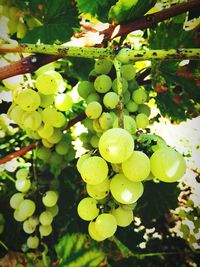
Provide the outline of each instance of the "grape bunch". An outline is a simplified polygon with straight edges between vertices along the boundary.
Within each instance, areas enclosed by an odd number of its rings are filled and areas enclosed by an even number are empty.
[[[39,245],[42,238],[50,235],[52,231],[52,225],[53,219],[58,213],[58,207],[57,203],[58,199],[58,193],[53,190],[49,190],[44,193],[42,197],[40,206],[34,198],[35,194],[31,190],[31,181],[29,175],[29,169],[25,168],[22,168],[16,171],[16,179],[15,186],[18,192],[15,193],[10,199],[10,206],[15,210],[13,215],[15,220],[19,222],[23,222],[23,228],[24,232],[30,235],[27,239],[27,247],[31,249],[37,249]]]
[[[134,65],[124,62],[121,68],[123,100],[124,102],[124,128],[120,128],[118,122],[118,106],[120,101],[118,91],[116,78],[113,74],[113,69],[112,62],[107,60],[102,59],[96,61],[94,68],[91,72],[88,81],[83,81],[79,83],[78,88],[79,95],[85,100],[86,105],[85,112],[87,117],[83,123],[88,132],[80,134],[80,138],[83,143],[84,147],[88,149],[88,153],[82,155],[77,162],[77,167],[82,179],[86,185],[86,190],[88,195],[79,202],[77,209],[79,215],[84,221],[89,221],[88,228],[89,235],[96,241],[101,241],[114,235],[118,227],[126,227],[132,223],[133,219],[133,210],[137,203],[137,201],[143,194],[145,181],[153,178],[165,182],[175,182],[185,174],[186,166],[183,156],[172,148],[168,147],[164,141],[152,146],[151,155],[148,155],[143,151],[136,148],[138,133],[146,128],[149,123],[150,109],[146,102],[148,101],[148,94],[143,87],[138,86],[135,77],[136,73]]]

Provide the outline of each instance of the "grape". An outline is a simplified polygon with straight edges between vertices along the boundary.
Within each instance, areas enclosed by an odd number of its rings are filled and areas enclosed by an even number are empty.
[[[18,210],[20,215],[25,217],[26,218],[31,217],[35,211],[36,207],[35,203],[32,200],[28,199],[24,199],[20,204]]]
[[[128,88],[130,92],[131,92],[139,88],[139,86],[136,80],[134,79],[132,79],[132,80],[128,82]]]
[[[116,174],[111,180],[110,187],[111,193],[115,200],[116,200],[120,203],[125,204],[130,204],[135,202],[140,198],[143,193],[143,184],[140,182],[135,183],[126,178],[123,174]]]
[[[49,225],[51,224],[53,220],[53,216],[51,212],[49,211],[45,211],[41,213],[39,217],[39,220],[42,225]]]
[[[122,92],[125,93],[127,91],[128,87],[128,82],[124,79],[122,77]],[[117,94],[118,93],[117,84],[117,79],[114,79],[112,85],[113,92],[114,90]]]
[[[37,131],[40,137],[43,138],[50,138],[48,137],[52,136],[53,132],[54,132],[54,128],[50,125],[46,124],[42,124]]]
[[[150,159],[151,166],[151,170],[154,176],[158,179],[164,182],[175,182],[181,178],[184,174],[186,170],[186,164],[184,159],[182,155],[177,152],[174,149],[167,147],[159,149],[158,150],[154,152]]]
[[[43,73],[37,77],[35,85],[39,92],[45,95],[49,95],[54,94],[58,92],[63,90],[63,79],[61,75],[57,72],[53,70],[50,70]]]
[[[44,237],[42,236],[47,236],[51,234],[52,230],[52,226],[50,225],[40,225],[39,230],[41,236]]]
[[[53,126],[57,128],[59,128],[63,127],[66,123],[66,119],[63,113],[59,112],[57,112],[56,115],[56,122],[55,120]]]
[[[126,210],[119,206],[117,209],[113,209],[111,213],[113,216],[114,214],[115,220],[116,218],[117,224],[118,226],[125,227],[129,225],[133,222],[133,214],[132,210]]]
[[[78,215],[79,215],[81,219],[88,221],[95,219],[98,215],[99,213],[99,209],[97,207],[97,201],[94,199],[90,197],[87,197],[83,199],[79,202],[77,209]]]
[[[37,249],[39,245],[39,238],[36,236],[30,236],[27,240],[27,246],[31,249]]]
[[[77,91],[78,89],[78,94],[83,98],[85,99],[86,98],[91,94],[95,92],[93,83],[92,83],[88,81],[81,81],[78,86]]]
[[[48,140],[44,139],[42,139],[42,145],[43,143],[44,147],[49,148],[53,147],[54,144],[50,143]]]
[[[52,95],[46,95],[39,93],[40,99],[40,106],[44,108],[46,108],[53,104],[54,102],[54,97],[53,93]]]
[[[54,123],[56,123],[57,119],[57,111],[56,109],[51,107],[48,107],[44,109],[41,113],[42,119],[45,124],[52,125],[53,127]]]
[[[35,71],[35,74],[38,76],[48,71],[52,71],[53,70],[54,72],[55,68],[55,64],[56,63],[52,62],[50,63],[49,63],[39,68]],[[34,21],[35,22],[39,23],[41,26],[41,23],[35,18],[30,18],[27,22],[27,23],[29,27],[29,23]]]
[[[23,213],[18,210],[20,209],[15,209],[13,216],[16,221],[21,222],[26,220],[27,218],[26,214],[23,214]]]
[[[13,6],[9,8],[9,17],[13,20],[15,21],[18,20],[19,16],[19,12],[17,8]]]
[[[98,234],[95,227],[95,222],[93,222],[91,221],[88,226],[88,230],[90,237],[96,241],[103,241],[105,238]]]
[[[23,115],[25,111],[20,107],[17,105],[13,105],[9,108],[8,113],[8,115],[10,119],[17,123],[19,125],[21,124],[21,120]]]
[[[109,237],[113,236],[117,229],[117,222],[114,216],[111,214],[102,213],[96,218],[95,225],[96,232],[103,238],[109,238]]]
[[[41,138],[37,132],[35,131],[30,130],[26,130],[26,132],[27,136],[31,138],[32,139],[36,139],[37,140],[41,139]]]
[[[147,94],[144,88],[142,87],[140,87],[140,88],[134,91],[133,90],[132,97],[133,101],[137,104],[142,104],[146,102],[147,100]]]
[[[27,178],[29,173],[29,169],[25,168],[24,168],[17,170],[16,174],[16,178],[19,179],[26,179]]]
[[[112,67],[112,62],[110,60],[104,59],[100,59],[95,62],[94,71],[95,69],[96,73],[101,74],[108,74],[110,71]]]
[[[21,22],[18,22],[17,27],[17,38],[22,39],[23,39],[26,34],[27,30],[27,28],[25,24]]]
[[[61,140],[63,135],[62,131],[58,129],[54,129],[53,134],[49,137],[47,138],[47,142],[48,141],[53,144],[59,143]]]
[[[28,220],[31,226],[32,225],[34,227],[35,227],[39,224],[39,220],[38,217],[34,216],[30,217],[29,216]]]
[[[119,96],[114,92],[109,92],[105,94],[103,98],[103,102],[106,108],[111,109],[112,109],[116,108],[119,102]]]
[[[91,185],[87,184],[86,187],[86,188],[88,195],[95,199],[97,199],[97,200],[105,198],[109,193],[110,184],[110,180],[107,178],[101,183],[96,185]]]
[[[66,155],[68,153],[69,149],[69,144],[64,141],[60,141],[57,145],[56,143],[55,149],[57,154],[62,155]]]
[[[111,89],[112,85],[112,81],[110,77],[107,75],[103,74],[99,76],[95,79],[94,84],[95,90],[99,93],[105,93],[109,91]]]
[[[42,201],[45,206],[48,207],[52,207],[57,203],[58,197],[57,193],[55,191],[49,190],[49,192],[48,190],[42,198]]]
[[[116,60],[117,59],[123,63],[125,64],[129,62],[131,53],[132,50],[129,48],[122,48],[116,56]]]
[[[50,158],[51,152],[52,151],[48,148],[44,147],[39,147],[37,150],[37,156],[38,158],[43,160],[46,161]]]
[[[113,128],[104,132],[100,138],[99,143],[99,151],[102,157],[109,162],[114,163],[121,163],[127,160],[131,155],[134,148],[134,141],[130,133],[123,129],[119,128]]]
[[[124,125],[124,129],[130,133],[130,134],[134,134],[136,131],[136,123],[133,117],[126,115],[124,115],[123,119]],[[113,128],[118,128],[118,119],[117,117],[113,124]]]
[[[106,130],[112,127],[113,122],[112,117],[110,114],[111,113],[105,112],[103,112],[99,118],[99,122],[101,129]]]
[[[136,120],[137,128],[141,128],[144,129],[149,125],[149,121],[148,117],[143,113],[141,113],[136,116]]]
[[[68,94],[62,93],[63,94],[58,94],[55,98],[55,106],[58,110],[63,111],[68,111],[73,105],[73,101],[72,97]]]
[[[102,133],[103,129],[101,127],[98,119],[94,119],[96,120],[93,120],[93,127],[94,131],[96,131],[98,133]]]
[[[131,96],[129,91],[126,91],[123,96],[124,98],[123,103],[124,101],[125,106],[130,100]]]
[[[39,107],[40,103],[40,97],[38,93],[33,90],[29,89],[25,89],[21,90],[19,95],[18,98],[18,103],[21,108],[26,111],[34,111]]]
[[[30,179],[26,179],[27,178],[23,179],[17,179],[15,183],[15,186],[18,191],[23,192],[23,193],[28,191],[30,189],[31,185]]]
[[[24,232],[30,234],[34,232],[36,228],[36,227],[29,223],[31,222],[28,220],[27,220],[23,222],[23,228]]]
[[[93,120],[92,120],[88,118],[87,118],[83,120],[83,124],[85,127],[86,128],[92,133],[94,133],[95,132],[93,128]]]
[[[58,213],[59,212],[59,208],[58,205],[53,205],[55,206],[49,207],[48,206],[46,210],[50,212],[54,218]]]
[[[92,119],[96,119],[100,116],[102,111],[102,107],[101,104],[95,101],[94,101],[90,103],[89,103],[85,110],[85,112],[88,118]]]
[[[90,140],[90,144],[91,144],[93,148],[98,148],[99,138],[99,137],[95,135],[91,137]]]
[[[150,161],[147,155],[144,153],[140,151],[133,151],[132,155],[128,158],[128,160],[122,163],[122,170],[125,176],[129,179],[134,182],[138,182],[144,180],[149,176],[150,172]]]
[[[140,104],[138,107],[138,112],[140,113],[144,113],[148,118],[150,116],[151,112],[151,110],[149,106],[145,104]]]
[[[4,79],[3,81],[2,79],[2,82],[6,88],[12,91],[16,90],[17,88],[21,87],[21,86],[24,82],[24,80],[23,75],[16,75],[16,76]]]
[[[85,154],[81,156],[78,160],[76,166],[80,174],[81,171],[81,168],[84,161],[90,157],[90,155],[89,154]]]
[[[92,157],[87,158],[89,159],[84,160],[81,166],[80,170],[82,179],[87,183],[93,185],[94,185],[98,184],[102,182],[107,178],[108,172],[108,166],[105,160],[98,156],[94,156]]]
[[[127,110],[130,112],[134,112],[138,110],[138,104],[137,104],[133,101],[131,100],[130,99],[126,105]]]
[[[56,165],[60,165],[62,163],[63,159],[64,158],[60,155],[59,155],[55,152],[53,152],[53,154],[52,152],[49,160],[49,164]]]
[[[98,93],[92,93],[88,95],[86,99],[86,103],[88,104],[95,101],[97,102],[101,102],[101,99]]]
[[[17,209],[22,201],[23,199],[24,201],[24,194],[22,193],[15,193],[10,199],[10,205],[13,209]]]
[[[33,112],[24,112],[22,116],[22,120],[21,122],[26,129],[34,131],[38,129],[40,126],[42,122],[41,116],[39,112],[35,111],[31,111]]]
[[[134,65],[130,64],[125,64],[127,65],[122,65],[121,69],[121,73],[122,77],[123,78],[128,81],[132,80],[135,76],[136,74],[136,69]]]

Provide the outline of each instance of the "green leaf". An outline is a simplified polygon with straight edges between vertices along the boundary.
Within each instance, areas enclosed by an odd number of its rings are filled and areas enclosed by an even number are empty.
[[[105,256],[103,252],[94,244],[96,243],[89,240],[86,235],[77,233],[67,235],[62,238],[55,247],[57,254],[57,255],[60,260],[59,266],[62,267],[94,267],[99,266],[102,261],[104,260]]]
[[[123,0],[118,0],[118,2],[113,6],[111,8],[109,12],[109,18],[110,20],[115,22],[116,23],[121,23],[136,19],[142,16],[143,15],[155,5],[156,1],[154,0],[147,1],[139,0],[129,0],[131,1]]]

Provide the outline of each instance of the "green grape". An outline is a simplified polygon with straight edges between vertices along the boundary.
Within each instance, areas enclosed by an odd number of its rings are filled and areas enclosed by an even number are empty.
[[[16,178],[19,179],[26,179],[27,178],[29,173],[29,169],[25,168],[20,168],[22,169],[17,170],[16,174]]]
[[[151,110],[149,106],[145,104],[140,104],[138,107],[138,112],[140,113],[144,113],[148,118],[150,116],[151,112]]]
[[[106,112],[103,112],[99,118],[99,120],[98,118],[101,129],[106,130],[112,127],[113,122],[112,115],[111,117],[110,113]]]
[[[158,150],[154,152],[150,159],[151,166],[151,170],[154,176],[158,179],[164,182],[175,182],[181,178],[184,174],[186,170],[186,164],[184,159],[182,155],[174,150],[174,149],[167,147],[159,149]]]
[[[99,93],[105,93],[109,91],[111,89],[112,85],[112,81],[110,77],[107,75],[103,74],[99,76],[95,79],[94,84],[94,86],[95,90]]]
[[[28,220],[31,226],[32,225],[34,227],[35,227],[39,224],[39,220],[38,217],[34,216],[30,217],[29,216]]]
[[[53,62],[51,63],[49,63],[39,68],[35,71],[35,74],[38,76],[48,71],[54,71],[55,69],[55,63]],[[34,18],[32,18],[35,20],[38,20]],[[30,21],[32,19],[31,17]]]
[[[91,137],[90,133],[89,133],[84,132],[80,134],[79,137],[80,141],[84,142],[82,143],[87,143]]]
[[[94,157],[89,157],[89,158],[84,160],[81,166],[80,170],[81,176],[84,181],[89,184],[94,185],[98,184],[102,182],[107,178],[108,174],[108,166],[105,160],[102,158],[98,156],[92,156]]]
[[[39,222],[43,225],[49,225],[51,224],[53,220],[53,216],[51,212],[49,211],[45,211],[41,213],[39,217]]]
[[[131,96],[129,91],[126,91],[123,96],[124,100],[123,99],[125,106],[130,100]]]
[[[125,64],[129,62],[131,53],[132,50],[129,48],[122,48],[118,53],[116,56],[116,60],[117,59],[123,63]]]
[[[24,82],[24,80],[23,75],[16,75],[16,76],[4,79],[3,81],[2,79],[2,82],[6,88],[12,91],[16,90],[17,88],[21,87],[21,86]]]
[[[149,120],[147,116],[143,113],[141,113],[137,115],[136,118],[136,122],[137,128],[140,128],[145,129],[149,124]]]
[[[35,91],[31,89],[23,89],[25,90],[21,90],[19,95],[18,98],[18,103],[21,108],[26,111],[34,111],[39,107],[40,103],[40,98],[39,94]]]
[[[102,213],[96,218],[95,225],[96,232],[103,238],[109,238],[109,237],[113,236],[117,229],[117,222],[114,216],[111,214]]]
[[[41,114],[43,122],[46,124],[51,125],[53,126],[55,122],[56,124],[57,118],[57,110],[55,108],[51,107],[49,107],[45,108],[44,110],[42,110]]]
[[[92,120],[88,118],[87,118],[83,120],[83,125],[92,133],[94,133],[95,132],[93,128],[93,120]]]
[[[99,213],[99,209],[97,207],[97,201],[94,199],[90,197],[87,197],[83,199],[79,202],[77,209],[78,215],[79,215],[81,219],[88,221],[95,219],[98,215]]]
[[[25,220],[23,223],[23,229],[25,233],[30,234],[34,232],[36,228],[36,226],[34,226],[31,224],[30,224],[29,220]]]
[[[54,102],[54,97],[53,93],[52,95],[45,95],[41,93],[39,93],[40,99],[40,106],[44,108],[46,108],[53,104]]]
[[[133,90],[132,97],[133,101],[137,104],[142,104],[146,102],[147,100],[147,94],[144,88],[143,87],[139,87],[141,88],[135,90],[134,92]]]
[[[138,104],[137,104],[133,101],[131,100],[130,99],[126,105],[127,110],[130,112],[136,112],[138,109]]]
[[[32,200],[28,199],[24,199],[20,204],[18,209],[19,213],[21,216],[25,216],[25,218],[31,217],[35,211],[36,207],[35,203]]]
[[[99,184],[95,185],[92,185],[88,184],[87,183],[86,188],[88,195],[95,199],[97,199],[97,200],[105,198],[109,193],[110,183],[110,181],[107,177],[104,181]]]
[[[30,179],[24,178],[26,179],[17,179],[15,183],[15,186],[17,190],[23,193],[27,192],[30,188],[31,186],[31,184]]]
[[[94,119],[96,120],[93,120],[93,127],[94,131],[98,133],[102,133],[103,131],[103,130],[100,125],[100,123],[98,119]]]
[[[55,106],[58,110],[63,111],[68,111],[73,105],[73,101],[72,97],[68,94],[63,93],[61,94],[62,93],[58,94],[55,98]]]
[[[136,69],[134,65],[132,64],[125,64],[127,65],[122,65],[121,70],[121,74],[124,79],[128,81],[129,81],[135,78],[136,73]]]
[[[88,230],[90,237],[96,241],[102,241],[106,238],[103,237],[99,234],[98,233],[96,230],[95,226],[95,222],[91,221],[88,226]]]
[[[13,106],[12,104],[8,111],[8,117],[19,125],[21,124],[21,120],[23,115],[25,111],[20,107],[19,106],[14,104]]]
[[[21,212],[20,211],[19,209],[15,209],[13,216],[16,221],[21,222],[26,220],[27,218],[27,216]]]
[[[50,125],[46,124],[42,124],[37,131],[39,135],[41,138],[46,138],[44,139],[48,138],[53,135],[54,131],[54,128]]]
[[[13,6],[9,8],[9,17],[13,20],[15,21],[19,19],[19,12],[17,8]]]
[[[45,139],[42,139],[42,143],[44,147],[49,148],[53,147],[55,145],[51,143],[47,140]]]
[[[126,115],[124,115],[123,120],[124,125],[124,129],[130,133],[130,134],[134,134],[136,131],[136,123],[133,117]],[[118,119],[117,117],[113,124],[113,128],[118,128]]]
[[[52,226],[50,225],[40,225],[39,228],[40,235],[43,237],[44,236],[49,236],[52,232]]]
[[[133,214],[132,210],[126,210],[119,206],[117,209],[113,209],[111,212],[111,213],[115,218],[117,222],[117,225],[122,227],[126,227],[130,225],[133,221]]]
[[[78,94],[83,98],[85,99],[91,94],[95,92],[93,83],[92,83],[88,81],[81,81],[78,86],[77,91],[78,89]]]
[[[123,204],[131,204],[135,202],[140,198],[143,193],[143,184],[140,182],[135,183],[126,178],[123,174],[116,174],[111,180],[110,187],[111,193],[114,199]]]
[[[42,201],[45,206],[48,207],[53,207],[55,204],[56,206],[56,204],[58,200],[58,195],[55,191],[51,190],[49,190],[49,192],[48,190],[42,198]]]
[[[97,102],[101,102],[101,99],[98,93],[92,93],[88,95],[86,99],[86,103],[88,104],[95,101]]]
[[[128,82],[124,79],[122,77],[122,92],[125,93],[128,89]],[[118,93],[117,84],[117,79],[114,79],[112,84],[112,88],[114,92]]]
[[[62,156],[57,154],[56,152],[52,152],[49,160],[49,164],[56,165],[60,165],[62,162],[63,161],[63,157]]]
[[[61,140],[60,142],[56,144],[55,149],[57,154],[62,155],[66,155],[68,153],[69,149],[69,144],[64,141]]]
[[[63,134],[61,130],[59,129],[54,129],[53,133],[50,137],[46,138],[48,139],[46,140],[53,144],[59,143],[61,141]]]
[[[86,114],[88,118],[92,119],[96,119],[100,116],[102,112],[102,108],[101,104],[95,101],[94,101],[90,103],[89,103],[86,108],[85,111]]]
[[[119,102],[119,96],[114,92],[109,92],[105,94],[103,98],[103,104],[104,104],[106,108],[111,109],[115,109],[117,106]]]
[[[90,154],[85,154],[81,156],[78,160],[76,166],[80,174],[81,171],[81,168],[84,161],[90,157]]]
[[[59,212],[59,208],[58,205],[53,205],[55,206],[49,207],[48,206],[46,210],[50,212],[54,218],[58,213]]]
[[[56,128],[60,128],[64,126],[66,123],[66,119],[63,113],[59,112],[57,112],[56,115],[56,122],[55,120],[53,126]]]
[[[22,201],[23,199],[24,201],[24,194],[22,193],[16,193],[10,198],[10,202],[9,202],[11,207],[14,209],[17,209]]]
[[[10,34],[11,35],[15,34],[17,31],[17,25],[16,21],[10,19],[7,24],[8,28],[9,28]]]
[[[40,113],[36,111],[31,111],[33,112],[24,112],[22,116],[22,120],[21,123],[23,124],[24,128],[29,130],[36,131],[40,126],[42,122],[42,119]]]
[[[27,243],[28,248],[33,249],[37,249],[39,245],[39,238],[36,236],[30,236],[29,238],[28,236]]]
[[[112,61],[105,59],[100,59],[96,60],[94,68],[95,72],[99,74],[107,74],[111,71],[112,65]]]
[[[107,161],[113,163],[121,163],[127,160],[131,155],[133,151],[134,147],[134,141],[130,133],[127,131],[123,129],[119,128],[113,128],[104,132],[100,138],[99,143],[99,151],[102,157]]]
[[[31,30],[37,27],[42,26],[42,24],[37,18],[31,17],[33,18],[28,18],[26,21],[27,24],[29,29]],[[48,64],[47,64],[42,67],[41,67],[35,72],[37,76],[42,73],[48,70],[54,70],[54,64],[50,63]],[[44,70],[43,68],[44,66]]]
[[[22,39],[25,37],[27,30],[27,28],[25,24],[21,22],[18,22],[17,27],[17,38]]]
[[[39,147],[37,150],[37,156],[38,158],[43,160],[46,161],[50,158],[51,152],[52,151],[48,148],[44,147]]]
[[[57,72],[53,70],[50,70],[43,73],[37,77],[35,85],[39,92],[45,95],[49,95],[54,94],[60,91],[63,91],[64,84],[62,76]]]
[[[129,81],[128,84],[128,88],[130,92],[132,92],[137,89],[139,88],[139,86],[136,80],[134,79],[133,79]]]
[[[144,153],[140,151],[133,151],[132,155],[124,162],[122,164],[122,170],[125,176],[129,179],[134,182],[138,182],[144,180],[149,176],[150,172],[150,161],[147,155]]]
[[[95,135],[91,137],[90,140],[90,144],[91,144],[93,148],[98,148],[99,138],[97,135]]]

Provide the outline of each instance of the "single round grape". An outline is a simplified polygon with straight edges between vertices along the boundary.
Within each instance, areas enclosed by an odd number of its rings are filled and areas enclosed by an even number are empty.
[[[42,124],[37,131],[40,137],[43,138],[48,138],[53,135],[54,130],[53,126],[52,126],[48,124]]]
[[[106,112],[103,112],[99,118],[99,120],[98,118],[101,129],[106,130],[112,127],[113,122],[112,115],[111,117],[110,113]]]
[[[90,140],[90,144],[91,144],[93,148],[98,148],[99,138],[97,135],[93,135]]]
[[[44,147],[39,147],[37,150],[37,156],[38,158],[43,160],[46,161],[50,158],[51,152],[52,151],[48,148]]]
[[[136,80],[134,79],[133,79],[129,81],[128,84],[128,88],[130,92],[132,92],[137,89],[139,88],[139,86]]]
[[[36,226],[34,226],[31,224],[30,224],[29,220],[25,220],[23,223],[23,229],[25,233],[30,234],[34,232],[36,228]]]
[[[131,100],[130,99],[126,105],[127,110],[130,112],[134,112],[138,110],[138,104],[137,104],[133,101]]]
[[[57,112],[56,115],[56,120],[53,125],[54,127],[59,128],[63,127],[66,123],[66,119],[63,113],[61,112]]]
[[[91,221],[88,226],[88,230],[90,237],[96,241],[103,241],[105,238],[101,236],[101,235],[97,233],[95,226],[95,222]]]
[[[147,100],[147,94],[144,88],[143,87],[139,87],[141,88],[135,90],[134,92],[133,90],[132,97],[133,101],[137,104],[142,104],[146,102]]]
[[[24,199],[20,204],[18,209],[20,214],[23,216],[23,215],[27,218],[32,216],[35,211],[36,207],[35,203],[31,200],[29,199]]]
[[[37,216],[32,216],[28,218],[28,220],[31,226],[32,225],[34,227],[35,227],[39,224],[39,220]]]
[[[8,113],[8,117],[19,125],[21,125],[22,122],[21,121],[22,117],[25,112],[20,106],[16,105],[13,105],[9,108]]]
[[[101,74],[108,74],[110,71],[112,67],[112,61],[105,59],[100,59],[96,60],[94,67],[94,71],[95,69],[96,73]]]
[[[44,65],[36,70],[35,73],[37,76],[38,76],[48,71],[54,71],[55,69],[55,64],[56,63],[52,62],[50,63],[49,63],[45,65]],[[27,19],[27,23],[29,27],[29,23],[34,21],[34,23],[38,23],[39,22],[40,26],[42,26],[41,24],[36,18],[32,18],[28,20]]]
[[[130,225],[133,221],[133,214],[132,210],[126,210],[119,206],[118,208],[112,210],[111,213],[115,218],[117,222],[117,225],[122,227],[126,227]]]
[[[130,134],[134,134],[136,132],[137,126],[136,128],[136,123],[133,117],[126,115],[124,115],[123,119],[124,125],[124,129],[130,133]],[[113,128],[117,128],[119,127],[118,124],[118,119],[117,117],[113,124]]]
[[[136,118],[136,122],[137,128],[140,128],[145,129],[149,124],[149,120],[147,116],[143,113],[141,113],[137,115]]]
[[[38,140],[41,139],[41,138],[37,132],[38,131],[26,130],[26,132],[27,136],[31,138],[32,139]]]
[[[131,98],[131,95],[129,91],[126,91],[123,95],[123,100],[125,106],[130,100]]]
[[[86,108],[85,111],[86,114],[88,118],[92,119],[96,119],[100,116],[102,112],[102,108],[101,104],[95,101],[94,101],[90,103],[89,103]]]
[[[24,201],[24,194],[22,193],[15,193],[10,199],[10,205],[13,209],[17,209],[22,201],[23,199]]]
[[[50,137],[46,138],[48,142],[52,143],[53,144],[59,143],[61,141],[63,134],[61,130],[59,129],[54,129],[53,133]]]
[[[89,159],[84,160],[81,166],[80,170],[82,179],[83,179],[86,183],[94,185],[98,184],[102,182],[107,178],[108,174],[108,166],[105,160],[102,158],[98,156],[95,156],[91,157],[87,158]]]
[[[22,120],[21,123],[23,124],[24,128],[30,130],[34,131],[38,129],[40,126],[42,122],[42,119],[40,113],[36,111],[31,111],[33,112],[24,112],[22,116]]]
[[[113,236],[117,229],[117,222],[115,218],[112,214],[104,213],[102,213],[96,218],[95,225],[96,232],[103,238],[108,238],[112,236]]]
[[[110,187],[111,193],[115,200],[116,200],[120,203],[125,204],[130,204],[135,202],[140,198],[143,193],[143,184],[140,182],[135,183],[126,178],[123,174],[116,174],[111,180]]]
[[[63,79],[61,75],[57,72],[53,70],[50,70],[43,73],[37,77],[35,85],[39,92],[45,95],[49,95],[54,94],[58,92],[63,90]]]
[[[27,178],[29,173],[29,169],[27,168],[22,168],[18,170],[17,170],[16,174],[16,178],[19,179],[26,179]]]
[[[80,174],[81,171],[81,168],[84,161],[90,157],[90,154],[85,154],[81,156],[78,160],[76,166]]]
[[[94,119],[96,120],[93,120],[93,127],[94,131],[98,133],[102,133],[103,131],[103,129],[101,127],[98,119]]]
[[[14,219],[19,222],[25,221],[27,218],[26,214],[23,214],[23,213],[18,210],[20,209],[15,209],[14,213],[13,214]]]
[[[87,183],[86,188],[88,195],[95,199],[97,199],[97,200],[105,198],[109,193],[110,183],[110,181],[107,177],[103,182],[97,185],[90,185],[88,184]]]
[[[23,193],[28,191],[29,190],[31,186],[31,182],[30,179],[24,178],[26,179],[17,179],[15,183],[15,186],[18,191],[23,192]]]
[[[34,111],[39,107],[40,103],[40,98],[39,94],[35,91],[31,89],[22,89],[20,93],[18,99],[18,103],[21,108],[26,111]]]
[[[123,129],[119,128],[113,128],[104,132],[100,138],[99,143],[99,151],[102,157],[109,162],[114,163],[121,163],[127,160],[131,155],[133,151],[134,147],[134,141],[130,133],[127,131]]]
[[[90,197],[87,197],[83,199],[79,202],[77,209],[78,215],[79,215],[81,219],[88,221],[95,219],[98,215],[99,213],[99,209],[97,207],[97,201],[94,199]]]
[[[122,77],[122,92],[125,93],[127,91],[128,87],[128,82],[124,79]],[[112,84],[112,88],[114,92],[118,93],[117,84],[117,79],[114,79]]]
[[[78,94],[83,98],[85,99],[86,98],[91,94],[95,92],[93,83],[92,83],[88,81],[81,81],[78,85],[77,91],[78,89]]]
[[[28,248],[33,249],[37,249],[39,245],[39,238],[36,236],[30,236],[29,238],[28,236],[27,243]]]
[[[129,179],[134,182],[138,182],[144,180],[149,176],[150,172],[150,161],[147,155],[144,153],[140,151],[133,151],[132,155],[124,162],[122,164],[122,170],[125,176]]]
[[[49,211],[45,211],[41,213],[39,217],[39,222],[43,225],[49,225],[51,224],[53,220],[53,216],[51,212]]]
[[[186,170],[186,164],[184,159],[182,155],[173,149],[169,147],[165,147],[165,148],[158,149],[158,150],[154,152],[150,159],[151,167],[151,171],[156,178],[164,182],[175,182],[181,178],[184,174]]]
[[[47,207],[51,207],[54,206],[57,202],[58,198],[58,194],[54,191],[50,190],[49,191],[48,190],[42,198],[42,200],[43,204]]]
[[[95,79],[94,84],[95,90],[99,93],[105,93],[109,91],[111,89],[112,85],[112,81],[110,77],[107,75],[103,74],[99,76]]]
[[[130,57],[132,53],[131,54],[132,50],[129,48],[122,48],[118,53],[116,56],[116,58],[120,61],[125,64],[129,62],[130,61]]]
[[[55,106],[58,110],[63,111],[68,111],[73,105],[73,101],[72,97],[68,94],[62,93],[63,94],[58,94],[55,98]]]
[[[55,145],[51,143],[48,141],[48,140],[43,138],[42,141],[43,146],[47,148],[51,148]]]
[[[88,104],[95,101],[100,103],[101,101],[101,99],[98,93],[92,93],[88,95],[86,99],[86,103]]]
[[[45,108],[44,110],[42,110],[41,114],[43,122],[46,124],[53,126],[54,124],[55,122],[56,124],[57,118],[57,110],[55,108],[51,107],[49,107]]]
[[[60,141],[60,142],[56,144],[55,149],[57,154],[62,155],[66,155],[68,153],[69,149],[69,144],[64,141]]]
[[[40,235],[43,237],[44,236],[49,236],[52,232],[52,226],[50,225],[40,225],[39,228]]]
[[[129,81],[135,78],[136,73],[136,69],[134,65],[132,64],[125,64],[127,65],[122,65],[121,70],[121,74],[124,79],[128,81]]]
[[[53,93],[52,95],[45,95],[41,93],[39,93],[40,98],[41,102],[40,100],[40,106],[44,108],[47,108],[48,107],[54,103],[54,97]]]
[[[51,207],[47,207],[47,209],[46,210],[50,212],[54,218],[58,213],[59,212],[59,208],[57,204]]]
[[[149,106],[145,104],[140,104],[138,107],[138,112],[140,113],[144,113],[148,118],[150,116],[151,112],[151,110]]]
[[[109,92],[105,94],[103,98],[103,104],[104,104],[106,108],[111,109],[115,109],[117,106],[119,102],[119,96],[114,92]]]
[[[17,38],[22,39],[25,37],[27,30],[27,28],[25,24],[21,22],[18,22],[17,25]]]

